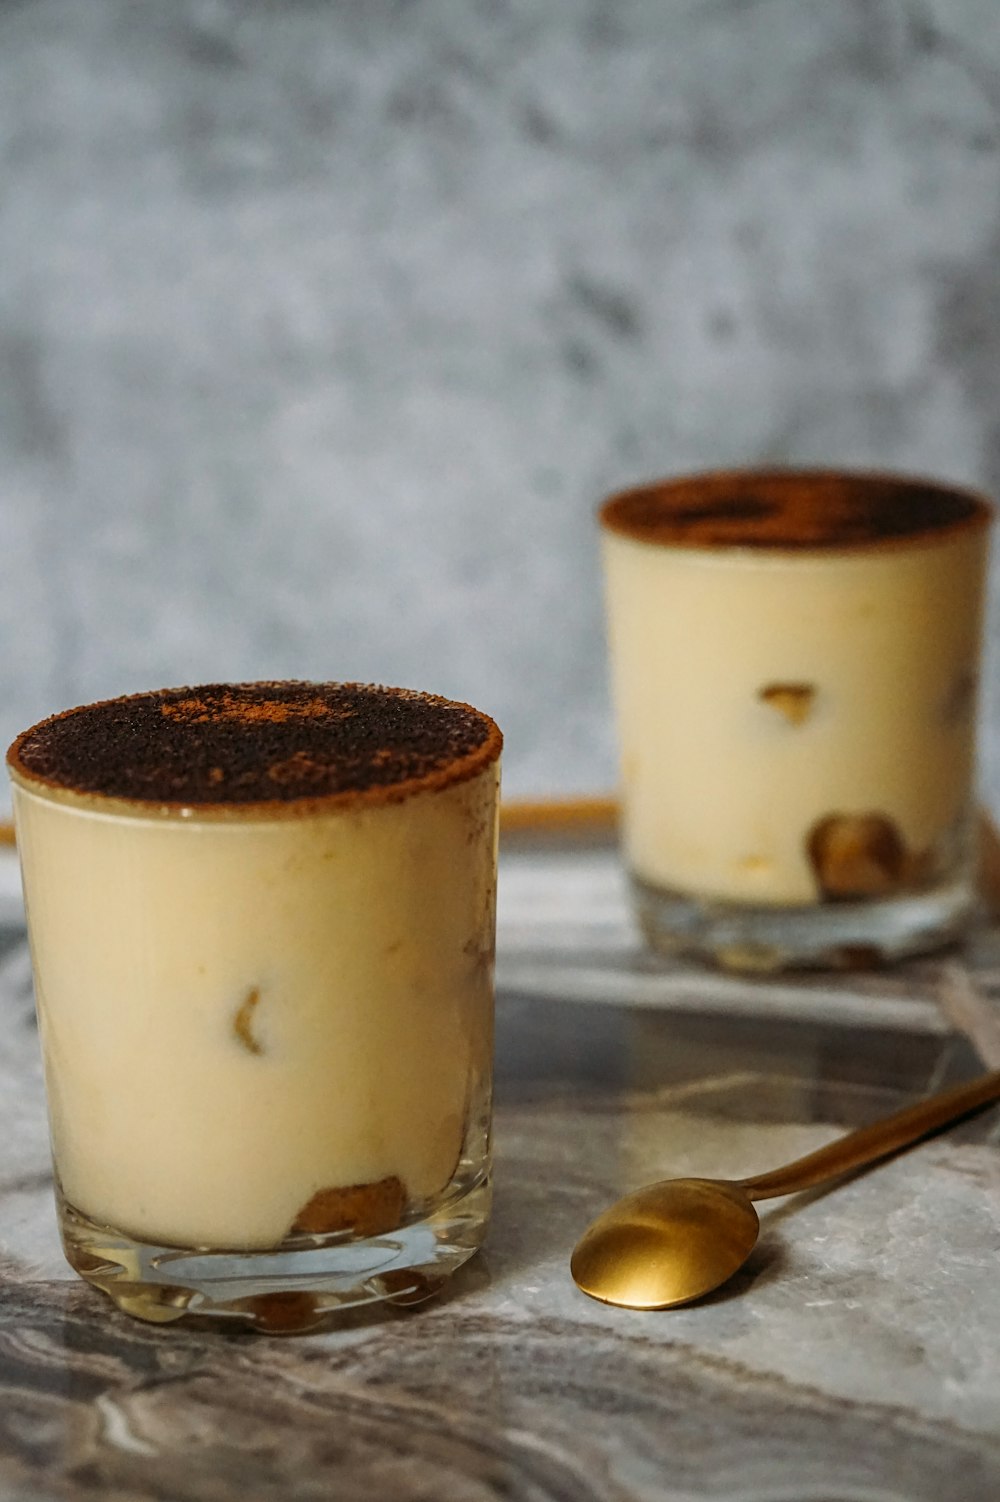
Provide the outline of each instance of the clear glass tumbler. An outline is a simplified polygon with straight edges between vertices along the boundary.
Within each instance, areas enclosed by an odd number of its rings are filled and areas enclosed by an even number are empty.
[[[601,509],[612,679],[620,743],[623,844],[639,921],[651,945],[741,970],[868,964],[931,950],[960,936],[975,906],[974,778],[977,693],[991,506],[976,493],[902,475],[780,470],[713,473],[670,480],[614,495]]]
[[[500,734],[487,715],[433,696],[357,685],[249,684],[162,691],[75,709],[24,732],[9,752],[49,1105],[60,1227],[72,1267],[130,1314],[159,1323],[193,1315],[226,1318],[274,1331],[309,1329],[335,1310],[383,1298],[410,1303],[430,1294],[481,1245],[489,1211],[495,877]]]

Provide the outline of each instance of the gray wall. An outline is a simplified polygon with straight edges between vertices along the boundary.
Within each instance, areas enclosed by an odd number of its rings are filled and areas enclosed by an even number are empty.
[[[599,789],[613,779],[592,506],[606,488],[671,470],[765,461],[879,464],[1000,486],[1000,8],[994,0],[138,0],[4,0],[0,23],[0,741],[54,708],[123,690],[223,677],[291,675],[373,679],[430,688],[488,707],[508,732],[508,793]],[[1000,793],[1000,740],[991,732],[987,774]]]

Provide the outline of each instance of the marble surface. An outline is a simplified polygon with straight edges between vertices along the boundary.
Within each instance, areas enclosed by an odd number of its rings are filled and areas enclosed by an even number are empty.
[[[714,465],[786,461],[912,468],[1000,489],[1000,7],[988,0],[289,0],[8,0],[0,10],[0,746],[44,713],[113,693],[181,682],[264,676],[367,678],[431,689],[483,705],[505,728],[508,795],[608,786],[614,777],[592,508],[605,489],[657,474]],[[986,781],[1000,803],[1000,734],[988,735]],[[990,729],[1000,730],[1000,674],[988,673]]]
[[[984,924],[965,951],[890,973],[799,984],[728,981],[645,959],[630,927],[607,848],[519,846],[508,840],[500,885],[496,1209],[486,1250],[456,1277],[445,1296],[416,1310],[355,1317],[328,1334],[280,1339],[136,1324],[74,1278],[60,1257],[52,1209],[43,1102],[25,937],[11,913],[0,939],[0,1499],[4,1502],[74,1498],[219,1502],[229,1498],[488,1502],[992,1502],[1000,1492],[1000,1125],[991,1111],[836,1189],[762,1207],[762,1237],[750,1265],[724,1290],[699,1306],[652,1315],[613,1310],[586,1300],[568,1277],[567,1254],[588,1219],[622,1190],[670,1173],[739,1174],[773,1166],[919,1094],[1000,1063],[1000,933]]]

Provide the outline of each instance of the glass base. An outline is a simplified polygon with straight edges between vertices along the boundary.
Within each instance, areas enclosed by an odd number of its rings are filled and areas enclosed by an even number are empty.
[[[346,1233],[290,1236],[278,1249],[249,1251],[185,1248],[147,1243],[89,1219],[57,1192],[60,1229],[68,1262],[85,1280],[108,1295],[125,1313],[152,1323],[168,1323],[188,1317],[226,1321],[270,1333],[301,1333],[331,1324],[337,1314],[376,1302],[413,1305],[438,1293],[450,1276],[479,1249],[486,1234],[492,1190],[487,1177],[440,1203],[433,1212],[386,1233],[362,1238]]]
[[[818,903],[810,906],[754,906],[700,898],[661,889],[634,876],[630,878],[636,918],[648,943],[659,952],[700,959],[724,969],[746,973],[765,973],[797,968],[840,969],[865,968],[933,952],[959,940],[975,913],[977,898],[972,882],[962,877],[928,891],[885,899]]]

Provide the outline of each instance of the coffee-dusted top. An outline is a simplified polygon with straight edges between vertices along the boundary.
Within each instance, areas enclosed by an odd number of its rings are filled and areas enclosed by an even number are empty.
[[[649,543],[696,548],[742,548],[788,550],[854,549],[933,540],[945,533],[986,524],[993,518],[990,502],[972,491],[905,476],[801,470],[751,470],[700,474],[642,486],[614,495],[600,508],[600,521],[607,530]]]
[[[177,688],[134,695],[74,708],[41,722],[16,738],[7,755],[15,778],[71,795],[158,806],[162,809],[222,810],[260,806],[293,813],[303,806],[365,804],[398,800],[420,790],[440,788],[473,777],[499,756],[503,738],[492,719],[472,707],[415,691],[370,685],[292,682],[261,682]]]

